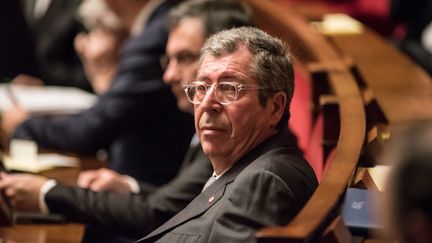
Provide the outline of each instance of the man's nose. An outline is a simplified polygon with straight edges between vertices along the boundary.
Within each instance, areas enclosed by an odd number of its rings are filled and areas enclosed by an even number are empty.
[[[219,112],[222,108],[222,106],[216,96],[215,86],[213,84],[207,91],[203,99],[199,105],[204,111],[206,111]]]
[[[167,84],[175,84],[180,82],[180,73],[175,62],[169,62],[163,75],[163,81]]]

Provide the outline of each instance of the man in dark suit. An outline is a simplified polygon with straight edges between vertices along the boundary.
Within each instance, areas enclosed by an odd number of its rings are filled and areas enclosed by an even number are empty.
[[[27,83],[31,84],[38,81],[41,84],[67,86],[77,87],[86,90],[91,91],[91,87],[86,78],[83,67],[77,54],[74,49],[74,39],[77,34],[84,30],[83,25],[77,20],[77,10],[83,0],[23,0],[18,2],[20,2],[28,24],[34,45],[34,53],[38,72],[36,74],[24,73],[28,75],[20,75],[16,82]]]
[[[282,42],[255,28],[243,27],[217,33],[207,40],[202,49],[197,79],[184,85],[189,100],[194,104],[195,127],[204,152],[210,159],[214,172],[205,185],[203,191],[184,209],[157,229],[138,242],[255,242],[255,231],[266,226],[287,224],[303,206],[312,194],[318,184],[313,171],[286,132],[294,81],[292,63]]]
[[[134,29],[133,36],[126,42],[121,54],[116,76],[107,92],[99,97],[97,103],[91,108],[76,115],[60,117],[32,117],[22,121],[23,117],[17,118],[18,111],[14,109],[2,114],[3,122],[3,128],[15,138],[33,139],[39,147],[82,154],[93,154],[102,149],[108,152],[109,167],[121,173],[127,174],[155,185],[160,185],[167,182],[175,176],[181,163],[188,146],[193,130],[191,115],[178,111],[175,99],[167,86],[162,81],[163,72],[158,58],[164,53],[167,36],[165,28],[165,18],[174,1],[124,0],[126,1],[116,1],[110,6],[130,30]],[[136,32],[138,28],[142,32]],[[148,13],[143,15],[139,12]]]
[[[70,220],[97,225],[112,232],[120,232],[125,235],[136,238],[151,231],[173,216],[183,208],[200,193],[206,181],[212,172],[211,163],[204,154],[199,143],[192,142],[184,161],[181,170],[175,179],[160,188],[149,187],[147,183],[138,183],[139,190],[134,194],[124,194],[100,192],[96,192],[60,184],[54,185],[45,178],[39,176],[24,174],[1,174],[0,186],[11,199],[15,208],[27,211],[40,211],[39,198],[44,198],[50,212],[63,214]],[[170,32],[166,50],[167,59],[164,80],[171,88],[177,99],[177,105],[183,112],[193,112],[193,105],[186,99],[182,83],[195,79],[200,49],[207,37],[221,30],[237,26],[252,25],[250,13],[247,8],[235,1],[223,0],[195,0],[184,2],[172,11],[168,18]],[[114,189],[112,181],[106,185],[104,179],[116,172],[103,169],[91,173],[91,179],[87,180],[86,187],[98,190],[105,189],[109,186],[116,191],[131,191],[127,184],[118,173]],[[46,191],[45,197],[40,195]]]
[[[5,0],[0,2],[0,28],[1,32],[0,39],[0,83],[9,81],[20,73],[26,73],[31,75],[35,75],[37,70],[34,52],[34,44],[31,40],[31,36],[30,31],[27,25],[19,2],[15,0]]]

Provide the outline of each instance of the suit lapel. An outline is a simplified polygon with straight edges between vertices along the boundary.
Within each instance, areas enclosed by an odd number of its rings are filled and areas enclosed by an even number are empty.
[[[279,133],[279,134],[259,145],[247,155],[236,163],[228,171],[194,199],[187,207],[161,226],[145,237],[138,241],[139,242],[151,240],[152,242],[167,232],[180,225],[203,214],[223,197],[227,186],[234,181],[238,174],[240,174],[243,169],[263,154],[270,150],[283,144],[290,144],[294,141],[289,138],[289,142],[287,143],[287,133]]]
[[[141,240],[147,240],[153,237],[163,234],[168,231],[188,221],[201,215],[218,202],[223,196],[225,192],[226,186],[234,180],[234,177],[226,178],[221,177],[210,186],[206,190],[201,193],[185,208],[164,224],[160,227]]]
[[[252,161],[251,158],[245,158],[237,163],[222,176],[201,193],[184,209],[168,221],[151,233],[139,241],[145,241],[150,239],[154,237],[159,238],[163,234],[184,223],[201,215],[214,205],[224,196],[227,186],[234,181],[238,174]]]

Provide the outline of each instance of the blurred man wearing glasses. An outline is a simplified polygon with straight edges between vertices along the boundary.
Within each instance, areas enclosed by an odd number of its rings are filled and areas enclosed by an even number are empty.
[[[94,80],[101,76],[111,81],[107,89],[99,95],[93,106],[75,114],[60,116],[33,116],[24,111],[20,106],[12,106],[1,112],[0,128],[6,135],[5,144],[7,148],[11,139],[20,139],[33,140],[40,148],[81,155],[95,155],[101,151],[105,151],[107,155],[107,166],[115,171],[144,180],[151,185],[160,186],[171,180],[177,173],[188,147],[188,142],[193,134],[192,117],[182,112],[177,108],[175,98],[162,80],[163,71],[160,65],[159,56],[164,53],[168,34],[164,25],[169,11],[177,4],[177,0],[104,0],[106,4],[124,26],[130,36],[123,44],[116,65],[99,63],[103,68],[94,69],[91,75]]]
[[[301,208],[312,194],[318,184],[313,171],[287,132],[287,124],[289,117],[289,107],[293,92],[294,81],[292,63],[284,44],[280,41],[255,28],[243,27],[220,32],[208,39],[202,48],[197,79],[184,85],[188,100],[194,104],[195,127],[204,152],[210,159],[214,172],[205,185],[202,192],[183,210],[139,242],[255,242],[255,231],[266,226],[287,224]]]

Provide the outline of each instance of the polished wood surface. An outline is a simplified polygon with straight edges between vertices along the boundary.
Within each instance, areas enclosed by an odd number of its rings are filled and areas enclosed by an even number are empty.
[[[372,31],[366,29],[363,33],[359,34],[343,35],[330,35],[331,41],[342,54],[351,58],[360,75],[361,80],[372,93],[384,115],[388,124],[403,123],[418,120],[424,120],[432,118],[432,82],[430,76],[422,69],[406,56],[399,51],[386,40]]]
[[[361,152],[365,137],[365,117],[364,106],[359,88],[345,59],[326,41],[324,37],[314,30],[304,18],[286,8],[282,8],[271,1],[249,0],[248,2],[251,6],[255,15],[258,26],[288,42],[297,58],[305,65],[312,64],[320,67],[331,88],[331,93],[335,96],[338,103],[339,127],[336,150],[327,173],[323,178],[319,186],[306,205],[294,219],[287,226],[266,228],[256,233],[260,242],[305,242],[319,238],[334,216],[335,211],[339,205],[346,189],[351,181]]]
[[[80,224],[50,224],[45,225],[43,224],[37,225],[31,224],[33,225],[16,225],[12,227],[0,227],[0,239],[4,241],[1,242],[26,243],[55,243],[59,242],[76,243],[81,242],[84,230],[84,226]]]
[[[330,162],[330,166],[313,196],[291,223],[281,227],[270,227],[259,231],[257,235],[260,242],[317,242],[323,239],[323,229],[329,229],[331,220],[339,215],[338,208],[340,208],[342,196],[347,187],[353,186],[353,180],[360,157],[365,155],[365,150],[379,138],[384,137],[383,141],[391,137],[386,128],[391,125],[432,118],[432,84],[431,79],[422,69],[383,38],[366,28],[364,32],[356,34],[338,34],[325,36],[317,32],[308,21],[320,21],[323,14],[328,12],[321,5],[319,8],[299,7],[308,3],[296,1],[297,5],[284,4],[278,0],[269,1],[245,0],[251,5],[256,18],[257,25],[270,33],[287,41],[298,60],[307,67],[313,79],[321,79],[313,81],[314,89],[328,92],[315,94],[314,101],[321,100],[324,94],[330,97],[338,103],[338,112],[326,116],[331,118],[324,127],[324,135],[330,126],[337,130],[337,141],[334,158]],[[321,85],[326,82],[329,87],[317,89],[316,85]],[[369,138],[372,130],[376,129],[375,138]],[[369,241],[386,242],[387,240],[366,239]]]
[[[96,169],[103,167],[106,167],[106,162],[99,160],[94,157],[84,157],[80,156],[79,159],[79,167],[61,167],[41,172],[40,174],[49,178],[55,179],[62,183],[70,185],[76,185],[76,180],[80,172],[85,170]],[[69,156],[77,157],[77,156],[69,154]]]

